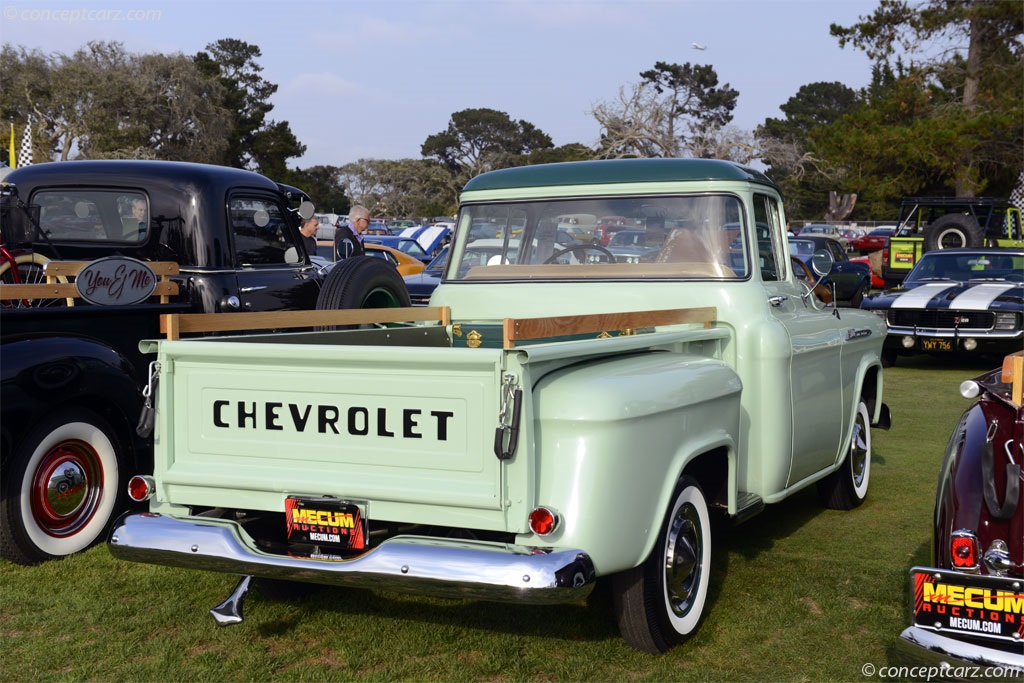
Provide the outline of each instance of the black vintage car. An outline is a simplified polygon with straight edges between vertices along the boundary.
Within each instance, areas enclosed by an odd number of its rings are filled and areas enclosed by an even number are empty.
[[[888,332],[882,362],[892,366],[898,356],[920,353],[990,355],[1000,357],[1024,348],[1024,249],[982,248],[978,249],[944,249],[925,253],[900,287],[870,296],[863,301],[861,308],[874,312],[886,320]]]
[[[1024,410],[1021,397],[1024,383],[1024,350],[1006,358],[1001,368],[964,382],[960,389],[965,398],[975,399],[954,428],[941,466],[935,506],[931,565],[911,569],[912,624],[901,633],[897,650],[901,658],[921,665],[953,667],[950,672],[960,670],[959,679],[1019,680],[1024,673],[1024,483],[1021,464],[1024,459]],[[985,674],[968,675],[974,666]],[[954,677],[948,672],[942,679]]]
[[[126,500],[125,485],[131,475],[151,470],[152,437],[137,431],[152,357],[139,351],[139,340],[161,337],[160,316],[170,313],[231,313],[408,305],[408,293],[393,266],[368,256],[325,274],[309,258],[298,233],[299,215],[312,215],[313,207],[303,192],[248,171],[200,164],[154,161],[79,161],[38,164],[10,171],[0,189],[0,231],[5,249],[0,255],[0,286],[36,282],[55,261],[97,263],[117,257],[123,265],[176,262],[178,294],[165,304],[152,301],[107,305],[83,298],[0,298],[0,556],[25,565],[78,552],[99,540]]]

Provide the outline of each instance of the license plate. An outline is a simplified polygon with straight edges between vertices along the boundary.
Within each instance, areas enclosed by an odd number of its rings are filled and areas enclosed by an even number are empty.
[[[978,576],[943,570],[917,567],[911,569],[911,584],[914,595],[913,624],[917,626],[946,635],[979,637],[1017,642],[1024,636],[1024,593],[1013,579],[988,576]]]
[[[920,339],[921,349],[925,351],[943,351],[948,352],[953,350],[952,340],[939,338],[937,339]]]
[[[291,543],[313,544],[327,550],[362,550],[366,548],[367,528],[367,521],[361,505],[348,501],[343,501],[333,498],[320,498],[286,497],[285,502],[287,540]]]

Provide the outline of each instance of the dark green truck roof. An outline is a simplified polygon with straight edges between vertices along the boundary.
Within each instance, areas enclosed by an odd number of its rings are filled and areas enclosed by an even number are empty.
[[[777,189],[773,182],[763,173],[735,163],[722,160],[657,158],[653,159],[624,159],[571,162],[535,165],[502,169],[482,174],[469,181],[464,188],[465,192],[511,188],[620,183],[690,181],[746,181],[765,185]]]

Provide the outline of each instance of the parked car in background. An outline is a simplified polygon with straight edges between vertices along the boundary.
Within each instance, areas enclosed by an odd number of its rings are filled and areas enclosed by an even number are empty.
[[[417,306],[428,306],[431,294],[440,282],[445,267],[447,263],[449,252],[449,247],[445,246],[438,254],[421,272],[405,276],[404,280],[409,293],[412,305]]]
[[[945,249],[924,253],[901,287],[867,297],[861,306],[885,319],[888,330],[882,360],[888,365],[895,363],[897,356],[921,353],[948,354],[956,353],[1006,355],[1024,347],[1024,249],[987,248],[983,249]]]
[[[631,263],[654,262],[664,243],[660,241],[655,244],[648,244],[646,231],[640,230],[622,230],[615,233],[607,245],[607,250],[615,256],[615,261],[619,263]]]
[[[871,271],[871,285],[872,289],[883,289],[886,284],[880,273],[880,270],[876,271],[871,262],[871,257],[867,255],[862,256],[852,257],[849,260],[854,263],[861,263],[867,265]]]
[[[635,220],[631,220],[623,216],[604,216],[599,219],[597,224],[593,230],[593,238],[602,245],[606,246],[616,232],[628,229],[636,229],[637,225]]]
[[[379,221],[371,221],[362,233],[365,235],[374,235],[381,236],[392,235],[393,233],[385,222]]]
[[[821,235],[801,231],[800,235],[788,238],[790,253],[802,260],[809,266],[813,253],[821,249],[827,250],[832,256],[834,262],[830,271],[822,283],[828,287],[835,286],[835,301],[853,307],[860,307],[862,299],[870,293],[872,276],[870,266],[865,264],[851,261],[845,249],[837,240]]]
[[[378,244],[396,249],[421,261],[425,264],[429,263],[432,258],[416,240],[408,237],[403,237],[392,235],[366,235],[363,239],[364,246],[371,244]]]
[[[822,236],[829,237],[839,242],[845,251],[849,249],[849,238],[843,235],[842,230],[835,226],[824,224],[810,224],[803,227],[799,233],[799,237]]]
[[[850,241],[850,250],[863,254],[884,249],[887,245],[888,238],[894,234],[895,230],[895,226],[887,226],[874,229],[864,235],[857,237]]]
[[[421,260],[394,248],[374,243],[365,243],[363,252],[368,256],[372,256],[386,260],[394,266],[402,276],[411,275],[421,272],[426,266]],[[321,266],[334,263],[334,241],[318,240],[317,245],[317,259]]]
[[[1024,664],[1021,582],[1024,578],[1024,487],[1021,480],[1021,460],[1024,455],[1024,410],[1021,399],[1024,382],[1024,350],[1005,358],[1002,367],[960,384],[961,395],[974,400],[952,432],[940,470],[934,514],[931,566],[915,566],[911,571],[912,616],[910,626],[901,633],[896,651],[902,659],[929,666],[1003,667],[1007,674],[1000,680],[1019,680]]]

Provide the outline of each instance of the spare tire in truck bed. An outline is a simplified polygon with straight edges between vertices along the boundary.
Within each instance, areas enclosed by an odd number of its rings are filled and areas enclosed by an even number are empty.
[[[381,259],[368,256],[356,256],[342,260],[327,274],[317,301],[316,308],[322,310],[407,307],[411,305],[409,294],[403,279],[394,266]]]

